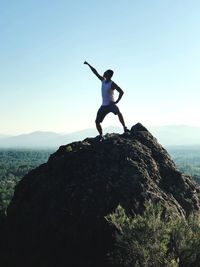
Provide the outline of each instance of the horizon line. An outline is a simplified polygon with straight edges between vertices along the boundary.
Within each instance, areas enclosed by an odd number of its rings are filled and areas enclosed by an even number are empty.
[[[59,132],[52,130],[41,130],[41,129],[24,132],[12,133],[8,133],[0,132],[0,137],[13,137],[23,135],[27,135],[35,133],[50,133],[62,135],[67,134],[71,134],[80,132],[88,130],[96,130],[96,128],[94,127],[89,127],[85,128],[74,130],[67,132]],[[196,128],[200,128],[200,125],[179,124],[172,124],[154,125],[147,125],[143,124],[145,128],[164,127],[181,127]],[[105,126],[104,129],[112,128],[116,128],[120,130],[123,127],[116,125],[108,125],[110,126]],[[126,127],[130,128],[134,125]]]

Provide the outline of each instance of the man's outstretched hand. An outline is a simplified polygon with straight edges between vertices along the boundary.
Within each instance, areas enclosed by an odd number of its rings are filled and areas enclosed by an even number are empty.
[[[100,75],[99,74],[95,68],[90,65],[87,61],[84,61],[84,64],[88,65],[91,70],[98,78],[99,79],[102,81],[105,79]]]

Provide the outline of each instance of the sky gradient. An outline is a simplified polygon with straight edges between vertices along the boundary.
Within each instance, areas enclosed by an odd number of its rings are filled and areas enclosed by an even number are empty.
[[[0,113],[1,119],[0,134],[15,134],[26,133],[38,130],[60,132],[71,132],[87,128],[93,128],[97,110],[101,104],[101,83],[82,62],[86,60],[98,70],[101,75],[108,67],[114,70],[113,80],[126,92],[118,105],[125,118],[127,125],[133,125],[139,121],[145,125],[187,125],[200,126],[200,107],[199,103],[200,95],[200,36],[199,32],[200,24],[200,1],[196,0],[152,0],[137,1],[127,0],[76,1],[60,0],[56,1],[46,0],[23,0],[16,1],[0,1],[0,29],[1,33],[0,50],[0,71],[1,75],[0,84]],[[119,125],[118,119],[110,113],[103,123],[103,127],[110,125]]]

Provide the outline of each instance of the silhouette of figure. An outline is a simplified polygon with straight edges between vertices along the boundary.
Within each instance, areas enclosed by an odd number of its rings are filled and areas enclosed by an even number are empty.
[[[122,125],[124,129],[124,132],[127,132],[128,130],[126,126],[121,112],[116,104],[120,101],[124,93],[122,89],[115,83],[111,80],[112,77],[114,72],[110,69],[104,72],[103,76],[99,75],[99,74],[95,68],[91,66],[88,62],[85,61],[84,64],[88,65],[94,74],[101,80],[102,84],[102,104],[97,113],[96,119],[95,121],[97,130],[98,130],[100,136],[100,140],[102,140],[103,131],[102,130],[101,124],[106,115],[111,112],[118,116],[119,120]],[[117,100],[115,102],[114,97],[114,92],[115,88],[119,93],[119,95]]]

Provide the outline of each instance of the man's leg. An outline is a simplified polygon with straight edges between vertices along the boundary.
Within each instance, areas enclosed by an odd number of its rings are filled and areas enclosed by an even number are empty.
[[[119,110],[118,116],[119,120],[122,125],[124,129],[124,132],[127,132],[128,130],[125,124],[123,116],[121,112]]]
[[[107,107],[108,106],[101,106],[98,111],[97,114],[95,122],[96,123],[96,127],[98,131],[100,136],[104,135],[103,134],[102,128],[100,123],[102,122],[109,111]]]
[[[123,116],[118,107],[116,104],[112,104],[114,105],[111,105],[111,110],[110,111],[114,113],[116,115],[118,115],[119,120],[122,125],[124,129],[124,132],[127,132],[128,130],[126,126],[125,125],[124,119]]]
[[[102,135],[102,128],[100,123],[98,122],[96,122],[96,127],[100,135],[101,137]]]
[[[121,112],[120,113],[119,111],[118,116],[120,122],[123,126],[124,127],[125,127],[125,123]]]

